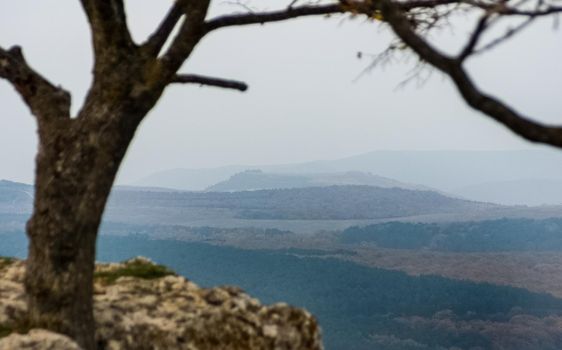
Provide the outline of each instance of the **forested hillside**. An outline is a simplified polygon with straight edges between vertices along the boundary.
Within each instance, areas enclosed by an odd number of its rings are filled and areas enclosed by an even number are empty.
[[[341,243],[353,244],[370,243],[379,247],[401,249],[423,249],[441,251],[467,252],[522,251],[562,251],[562,219],[557,218],[542,220],[516,219],[508,219],[474,222],[434,223],[429,224],[392,222],[361,227],[352,227],[343,231],[341,237]]]
[[[309,187],[322,187],[342,185],[359,185],[389,188],[399,188],[415,190],[430,190],[427,187],[400,182],[392,179],[383,177],[366,172],[353,171],[330,173],[296,174],[288,173],[276,173],[264,172],[260,170],[247,170],[232,176],[227,180],[218,183],[205,189],[208,191],[225,192],[229,192],[249,190],[274,189],[300,188]]]
[[[238,285],[267,303],[282,300],[295,305],[305,307],[318,317],[322,327],[327,350],[368,349],[447,349],[454,346],[464,349],[473,347],[521,349],[532,349],[527,344],[540,342],[542,350],[559,349],[562,345],[562,329],[556,325],[562,324],[562,300],[543,294],[532,293],[522,289],[457,281],[435,276],[413,277],[400,272],[367,268],[352,263],[323,258],[298,257],[292,251],[252,251],[194,243],[160,240],[150,240],[141,236],[118,237],[101,236],[97,257],[103,261],[118,261],[138,254],[150,257],[205,286],[232,284]],[[4,243],[0,248],[0,255],[23,255],[26,238],[22,235],[5,234],[0,237]]]
[[[432,191],[418,191],[394,188],[384,188],[368,186],[331,186],[329,187],[315,187],[292,189],[266,190],[234,192],[128,192],[124,194],[117,191],[113,193],[108,210],[117,210],[121,208],[150,207],[186,211],[196,209],[225,209],[234,217],[245,219],[292,219],[317,220],[370,219],[441,213],[455,213],[492,207],[492,205],[451,198]]]

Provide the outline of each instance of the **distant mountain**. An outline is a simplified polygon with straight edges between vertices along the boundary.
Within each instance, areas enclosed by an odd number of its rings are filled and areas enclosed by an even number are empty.
[[[318,231],[343,229],[355,225],[365,225],[388,220],[415,220],[419,222],[493,219],[507,217],[539,218],[562,217],[562,206],[527,207],[523,206],[502,206],[450,197],[435,191],[389,188],[360,185],[340,185],[336,186],[321,186],[286,189],[231,192],[204,192],[182,191],[148,187],[116,186],[113,190],[104,215],[104,222],[127,223],[142,225],[183,225],[187,226],[274,228],[296,232],[313,233]],[[0,227],[8,228],[19,227],[31,212],[33,201],[33,186],[0,180],[0,215],[5,218]],[[328,177],[332,180],[339,176]]]
[[[231,176],[228,180],[220,182],[207,188],[206,191],[229,192],[252,190],[277,189],[299,188],[310,187],[323,187],[339,185],[362,185],[386,188],[399,188],[417,190],[428,190],[428,188],[404,183],[369,173],[354,171],[339,173],[309,174],[297,174],[267,173],[260,170],[247,170]]]
[[[219,182],[205,189],[205,191],[224,192],[246,191],[270,189],[297,188],[308,187],[315,186],[311,176],[301,175],[285,174],[265,173],[260,170],[246,170],[244,171],[230,176],[227,180]]]
[[[468,186],[453,190],[451,192],[465,198],[473,200],[491,202],[509,205],[558,205],[562,204],[562,179],[522,179],[517,180],[498,182],[491,182]]]
[[[160,192],[180,192],[180,190],[172,188],[162,187],[150,187],[138,186],[122,185],[118,185],[113,187],[113,191],[125,191],[123,192],[129,191]]]
[[[366,186],[330,186],[272,190],[264,190],[233,192],[179,192],[115,191],[109,203],[108,213],[122,213],[131,212],[141,216],[142,210],[152,213],[164,213],[169,216],[226,217],[251,220],[346,220],[389,218],[441,213],[459,213],[494,207],[492,205],[451,198],[436,192]]]
[[[33,192],[33,186],[28,184],[16,182],[11,181],[2,179],[1,181],[0,179],[0,190],[5,191],[9,190],[18,191],[25,191],[29,192],[29,191]]]
[[[394,187],[388,188],[360,185],[343,185],[339,186],[323,186],[282,189],[229,192],[191,192],[147,187],[117,186],[113,189],[107,208],[105,218],[118,222],[164,223],[169,224],[186,221],[193,221],[217,222],[217,220],[350,220],[393,218],[429,214],[466,213],[481,209],[494,207],[493,205],[452,198],[433,191],[403,189]],[[0,214],[30,214],[33,202],[33,186],[7,181],[0,181]],[[341,174],[302,178],[319,183],[327,179],[351,182],[363,178],[373,182],[379,178],[368,175]],[[390,180],[384,179],[380,182],[389,185],[395,184]]]
[[[0,180],[0,212],[3,213],[13,213],[11,214],[27,213],[31,211],[33,201],[34,191],[32,186],[26,184],[4,180]]]
[[[321,161],[299,164],[291,168],[291,172],[333,172],[354,170],[371,172],[378,175],[409,183],[419,184],[446,191],[457,188],[488,182],[508,181],[533,178],[549,178],[562,180],[562,151],[552,150],[526,150],[522,151],[377,151],[336,160]]]
[[[34,189],[33,185],[5,180],[0,180],[0,213],[5,213],[15,211],[30,212],[33,203],[34,195]],[[121,185],[113,187],[113,191],[118,192],[178,192],[178,190],[166,188],[152,187],[128,186],[123,186]]]
[[[549,178],[562,181],[562,151],[546,150],[505,151],[377,151],[340,159],[281,165],[245,166],[241,165],[209,169],[178,169],[156,173],[132,184],[146,186],[167,187],[188,190],[202,190],[219,182],[228,180],[232,176],[244,170],[258,168],[267,173],[299,175],[313,174],[342,173],[352,171],[367,172],[406,183],[418,184],[448,192],[454,189],[490,182],[500,182],[534,178]]]

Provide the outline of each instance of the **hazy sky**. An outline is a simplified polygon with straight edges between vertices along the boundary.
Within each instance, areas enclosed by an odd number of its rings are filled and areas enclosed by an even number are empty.
[[[193,168],[238,164],[282,163],[335,158],[381,149],[521,149],[534,147],[465,106],[448,80],[436,72],[421,88],[414,83],[397,88],[414,65],[415,59],[375,69],[355,79],[371,61],[367,59],[357,60],[356,52],[379,53],[392,37],[380,26],[360,20],[333,18],[310,18],[263,26],[224,29],[204,38],[182,70],[243,80],[251,85],[247,93],[196,86],[172,86],[142,125],[121,169],[120,182],[126,182],[140,178],[152,172],[169,168]],[[0,13],[0,44],[4,49],[16,44],[21,45],[30,64],[56,84],[61,84],[73,93],[73,110],[79,108],[91,78],[91,54],[89,31],[77,0],[17,0],[3,3]],[[480,86],[510,102],[529,115],[554,124],[560,120],[560,86],[562,50],[560,32],[552,30],[552,23],[544,22],[533,27],[510,43],[472,61],[470,66]],[[29,182],[33,179],[33,160],[36,146],[35,123],[18,96],[7,83],[0,81],[0,178]],[[171,1],[136,0],[127,2],[130,26],[137,41],[142,39],[157,25]],[[448,32],[440,39],[454,47],[470,28],[462,24],[453,34]],[[241,11],[226,2],[215,2],[216,11]]]

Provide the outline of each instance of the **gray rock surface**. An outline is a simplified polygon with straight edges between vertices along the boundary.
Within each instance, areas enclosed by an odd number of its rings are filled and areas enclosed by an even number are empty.
[[[118,264],[97,264],[94,304],[97,325],[96,339],[101,348],[110,350],[203,349],[288,349],[322,349],[319,326],[313,316],[306,311],[283,304],[265,306],[236,287],[201,288],[192,282],[152,263],[143,257]],[[25,268],[23,262],[15,261],[0,267],[0,338],[3,330],[15,327],[25,314],[26,307],[22,285]],[[15,341],[25,341],[36,334],[47,336],[43,331],[33,330],[25,336],[11,335],[0,340],[0,344]],[[28,347],[27,349],[52,349],[48,347],[36,348]]]
[[[25,334],[14,333],[4,338],[0,339],[0,350],[79,350],[81,349],[76,343],[66,336],[40,329],[34,329]]]

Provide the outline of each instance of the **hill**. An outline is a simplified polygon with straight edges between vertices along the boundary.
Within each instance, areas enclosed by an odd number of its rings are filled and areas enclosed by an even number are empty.
[[[474,222],[432,223],[413,223],[391,222],[360,227],[350,227],[342,232],[340,242],[347,244],[359,244],[370,243],[382,248],[401,249],[414,249],[428,251],[470,252],[499,252],[522,251],[562,251],[562,218],[551,218],[543,220],[515,219],[504,219]]]
[[[258,166],[242,165],[205,169],[176,169],[155,173],[132,184],[135,185],[177,188],[187,190],[202,190],[219,182],[228,180],[230,176],[245,170],[258,168],[267,173],[299,175],[310,174],[343,173],[353,171],[368,172],[406,183],[418,184],[448,192],[454,189],[490,182],[545,178],[555,180],[562,180],[562,152],[550,150],[525,150],[521,151],[377,151],[339,159],[280,165],[262,165]]]
[[[425,222],[444,222],[474,220],[488,220],[506,217],[515,218],[537,218],[562,217],[562,206],[525,207],[521,206],[502,206],[450,197],[434,191],[347,185],[343,186],[308,187],[287,189],[232,192],[193,192],[149,187],[115,186],[104,214],[104,222],[128,223],[142,225],[165,224],[198,227],[206,226],[228,228],[273,228],[300,233],[341,230],[357,225],[363,226],[383,221],[395,220]],[[31,185],[0,181],[0,228],[11,230],[23,227],[32,209],[33,189]]]
[[[110,199],[108,210],[114,213],[130,211],[161,212],[165,211],[170,215],[219,215],[242,219],[259,220],[269,219],[280,220],[342,220],[375,219],[442,213],[458,213],[494,207],[492,205],[447,197],[436,192],[365,186],[330,186],[328,187],[312,187],[293,189],[265,190],[234,192],[179,192],[115,191]]]
[[[207,188],[206,191],[229,192],[252,190],[277,189],[333,186],[342,185],[359,185],[372,186],[386,188],[399,188],[415,190],[430,190],[424,187],[400,182],[392,179],[379,176],[370,173],[355,171],[336,173],[298,174],[270,173],[259,170],[247,170],[231,176],[228,180],[220,182]]]
[[[7,213],[14,214],[29,213],[31,210],[34,193],[33,186],[21,183],[4,180],[0,180],[0,213]]]

